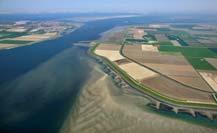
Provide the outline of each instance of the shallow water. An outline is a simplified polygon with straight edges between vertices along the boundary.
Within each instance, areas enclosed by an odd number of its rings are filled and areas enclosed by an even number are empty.
[[[84,48],[79,48],[72,45],[74,43],[81,41],[87,41],[99,38],[101,33],[106,31],[117,25],[127,24],[125,19],[113,19],[109,20],[105,20],[86,23],[84,26],[69,34],[66,34],[59,38],[43,42],[29,46],[26,46],[8,50],[1,50],[0,53],[0,107],[0,133],[9,132],[23,133],[41,132],[39,133],[48,132],[57,133],[70,107],[72,107],[79,91],[85,81],[89,75],[89,71],[92,69],[88,62],[90,60],[86,53],[88,49]]]
[[[217,129],[212,129],[184,121],[180,119],[173,119],[170,117],[166,117],[160,114],[150,110],[147,105],[150,102],[147,99],[134,93],[133,94],[131,89],[122,89],[115,86],[110,77],[106,76],[96,65],[95,69],[91,72],[90,77],[87,81],[80,94],[76,103],[75,108],[71,109],[63,126],[61,129],[61,133],[100,133],[104,132],[109,133],[168,133],[196,133],[215,133]]]

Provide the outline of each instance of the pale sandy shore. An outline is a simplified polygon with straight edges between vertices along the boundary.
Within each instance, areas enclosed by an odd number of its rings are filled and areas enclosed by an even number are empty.
[[[165,117],[155,113],[146,110],[145,106],[149,101],[143,97],[137,96],[133,94],[129,91],[118,88],[114,85],[110,78],[103,73],[97,67],[93,71],[90,79],[86,84],[82,90],[81,94],[79,97],[74,111],[70,112],[60,132],[63,133],[213,133],[217,132],[213,129],[185,122],[181,120]]]

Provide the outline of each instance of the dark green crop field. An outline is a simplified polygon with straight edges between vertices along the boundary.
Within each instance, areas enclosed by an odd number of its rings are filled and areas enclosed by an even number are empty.
[[[0,39],[8,38],[12,38],[22,36],[28,34],[25,32],[13,32],[1,31],[0,34]]]
[[[169,41],[161,41],[157,44],[162,45],[174,45]]]
[[[206,59],[200,58],[187,58],[187,59],[195,69],[206,70],[216,70],[216,68],[214,67],[205,60]]]
[[[129,42],[135,43],[133,42],[138,43],[147,43],[148,41],[149,40],[141,39],[127,39],[124,41]]]
[[[217,54],[210,50],[211,49],[205,48],[201,48],[187,47],[171,46],[162,46],[162,44],[159,48],[160,51],[163,52],[178,52],[182,53],[185,57],[190,57],[205,58],[217,58]]]
[[[25,44],[33,42],[31,41],[27,41],[13,40],[0,40],[0,43],[7,44]]]
[[[168,38],[171,40],[176,40],[183,46],[188,46],[188,43],[187,43],[182,39],[178,36],[173,35],[169,35]]]

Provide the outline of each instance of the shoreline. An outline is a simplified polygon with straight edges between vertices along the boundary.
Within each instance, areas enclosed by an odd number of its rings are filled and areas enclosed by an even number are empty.
[[[59,133],[64,133],[79,132],[84,133],[95,132],[93,133],[110,132],[118,133],[121,132],[136,132],[141,133],[145,131],[149,132],[158,133],[161,128],[162,133],[166,133],[172,130],[176,130],[177,133],[185,133],[186,131],[197,132],[205,133],[206,132],[214,133],[216,129],[209,126],[204,125],[177,118],[177,119],[172,118],[164,116],[155,111],[151,110],[147,105],[151,102],[147,98],[140,95],[134,93],[134,90],[126,89],[118,87],[115,81],[113,80],[112,75],[105,74],[103,71],[103,66],[98,63],[94,66],[91,76],[84,87],[81,90],[80,95],[76,98],[78,99],[75,105],[70,112],[61,129]]]
[[[95,55],[94,50],[99,44],[98,45],[95,41],[95,45],[92,46],[89,50],[89,54],[98,61],[98,63],[104,67],[106,69],[110,71],[110,73],[107,72],[107,74],[111,76],[114,83],[115,82],[116,82],[117,77],[119,77],[116,72],[117,71],[113,71],[111,67],[110,69],[110,65],[107,64],[107,61],[105,62],[104,58],[102,58],[97,55]],[[210,119],[213,119],[207,116],[203,116],[206,114],[200,114],[198,115],[196,112],[195,116],[193,115],[189,112],[187,112],[189,111],[176,113],[172,110],[167,111],[170,113],[175,113],[166,117],[168,117],[178,119],[183,119],[178,116],[187,115],[185,114],[189,115],[189,122],[188,120],[186,121],[194,124],[198,124],[197,120],[199,116],[200,118],[201,117],[207,120],[208,121],[210,121]],[[158,113],[156,114],[161,115],[165,116],[166,115],[161,112],[166,111],[162,109],[164,108],[156,108],[154,104],[154,107],[150,108],[151,107],[147,107],[151,109],[153,113]],[[141,93],[142,96],[149,99],[149,100],[153,101],[153,98],[156,100],[158,100],[153,97],[152,97],[151,97],[145,93],[145,94],[134,88],[131,88],[135,91],[137,91],[137,93]],[[205,127],[207,124],[207,127],[212,128],[216,128],[215,124],[213,125],[205,122]],[[164,102],[162,102],[162,105],[167,107],[168,104]],[[217,122],[216,119],[214,120],[212,120],[211,123],[214,121]],[[178,105],[171,105],[173,106],[177,106]],[[199,125],[204,125],[199,123]],[[183,106],[178,106],[180,107],[182,107]],[[120,82],[119,80],[118,82]],[[153,110],[154,108],[154,112]],[[152,103],[153,105],[153,102]],[[160,112],[162,113],[159,113]],[[185,122],[185,119],[184,120]]]
[[[18,46],[8,47],[9,48],[6,47],[0,48],[0,52],[2,50],[8,50],[21,47],[33,45],[39,43],[46,41],[53,40],[61,37],[65,34],[69,34],[75,31],[83,26],[85,24],[80,24],[78,25],[77,23],[76,28],[72,29],[67,29],[64,31],[60,33],[59,33],[53,37],[46,39],[38,41],[32,42],[25,44],[21,45],[23,44],[19,45],[17,44],[13,44]]]
[[[137,83],[131,78],[127,76],[126,75],[126,74],[115,65],[107,59],[103,57],[96,55],[95,52],[94,52],[98,45],[101,45],[99,44],[94,44],[96,45],[92,47],[89,52],[95,57],[98,57],[102,59],[109,67],[110,68],[116,73],[120,74],[120,78],[121,77],[126,81],[127,81],[128,84],[134,88],[134,87],[139,89],[136,90],[138,90],[145,93],[144,90],[141,89],[144,88],[144,87]],[[183,101],[176,101],[176,99],[174,104],[174,100],[171,98],[167,99],[163,98],[163,101],[161,98],[161,100],[155,97],[151,96],[152,98],[157,99],[159,100],[157,101],[162,101],[162,103],[165,99],[167,102],[168,103],[173,104],[179,106],[189,106],[193,108],[195,107],[198,108],[206,109],[210,109],[210,107],[215,107],[212,109],[216,109],[216,104],[208,104],[208,106],[211,106],[207,108],[206,103],[205,105],[202,103],[186,103],[187,105],[184,104]],[[200,106],[203,105],[204,105],[204,108]],[[140,88],[138,88],[138,87],[142,87]],[[153,92],[155,94],[152,90],[151,92]],[[156,94],[157,96],[159,95],[157,94]],[[132,84],[131,82],[132,79]],[[170,101],[167,101],[168,100]]]

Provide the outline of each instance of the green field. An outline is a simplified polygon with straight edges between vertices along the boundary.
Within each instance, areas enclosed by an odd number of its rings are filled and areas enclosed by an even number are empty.
[[[148,41],[149,40],[141,39],[127,39],[124,41],[128,42],[137,43],[147,43]]]
[[[0,38],[1,38],[11,35],[9,33],[0,33]]]
[[[0,43],[5,44],[25,44],[33,42],[31,41],[27,41],[13,40],[0,40]]]
[[[13,32],[1,31],[0,34],[0,39],[8,38],[12,38],[22,36],[28,34],[25,32]]]
[[[162,45],[174,45],[169,41],[161,41],[157,44]]]
[[[188,44],[182,39],[178,36],[173,35],[169,35],[168,38],[171,40],[175,40],[179,42],[182,46],[188,46]],[[183,34],[180,35],[184,36],[186,34],[181,35]]]
[[[216,70],[216,68],[214,67],[205,60],[206,59],[200,58],[187,58],[187,59],[195,69],[206,70]]]
[[[180,53],[187,58],[187,59],[195,69],[208,70],[217,70],[214,67],[205,60],[203,59],[206,58],[217,58],[217,54],[210,50],[211,49],[205,48],[201,48],[185,47],[169,46],[160,46],[159,49],[160,52],[167,53],[173,53],[174,55],[174,52]]]
[[[171,46],[160,46],[159,49],[159,51],[164,52],[180,52],[186,57],[191,57],[206,58],[216,58],[217,56],[217,54],[216,54],[207,48],[201,48],[187,47]]]
[[[146,34],[148,35],[144,35],[143,38],[148,41],[157,41],[157,40],[154,35],[150,34]]]
[[[196,25],[192,24],[173,24],[175,25],[170,25],[175,28],[180,28],[191,29]]]
[[[170,28],[158,28],[158,31],[161,32],[170,32],[171,31]]]

